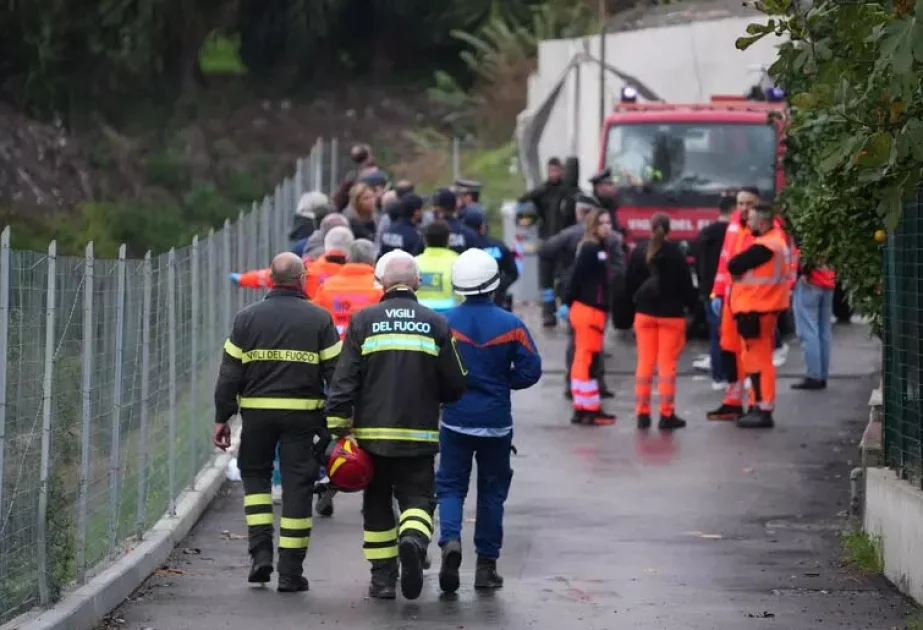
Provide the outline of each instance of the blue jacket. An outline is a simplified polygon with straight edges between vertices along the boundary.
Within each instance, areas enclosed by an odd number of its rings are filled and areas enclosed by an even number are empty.
[[[447,218],[445,220],[450,229],[449,248],[459,254],[471,248],[478,248],[482,247],[482,240],[479,234],[455,217]]]
[[[540,380],[542,373],[541,359],[532,336],[519,317],[496,305],[489,296],[467,297],[464,303],[445,313],[458,347],[463,363],[467,369],[468,390],[458,402],[445,405],[442,420],[448,427],[502,429],[511,427],[513,423],[511,409],[511,391],[529,388]]]
[[[401,218],[392,223],[389,227],[381,236],[381,246],[379,252],[379,257],[393,250],[401,249],[414,256],[422,252],[424,248],[424,243],[416,227],[410,221],[405,218]]]

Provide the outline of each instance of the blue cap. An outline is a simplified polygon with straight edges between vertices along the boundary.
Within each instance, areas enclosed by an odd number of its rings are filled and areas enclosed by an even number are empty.
[[[477,204],[469,204],[465,209],[464,215],[462,218],[462,222],[469,227],[476,230],[480,229],[486,221],[486,215],[483,209]]]
[[[432,205],[442,209],[454,210],[457,205],[457,200],[455,194],[450,190],[446,188],[440,188],[432,195]]]
[[[412,192],[406,194],[402,197],[400,199],[399,203],[401,207],[401,215],[409,218],[416,211],[423,208],[424,200],[418,195]]]
[[[387,185],[388,179],[384,172],[380,170],[376,170],[360,178],[360,182],[367,185],[375,187],[382,187]]]

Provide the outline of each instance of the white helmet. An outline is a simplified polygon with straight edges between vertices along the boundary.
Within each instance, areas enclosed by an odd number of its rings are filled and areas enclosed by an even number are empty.
[[[381,285],[381,280],[384,274],[388,261],[393,258],[400,257],[413,258],[413,256],[404,250],[395,249],[381,256],[375,265],[374,278],[375,283],[380,287]]]
[[[497,261],[484,250],[471,248],[467,250],[460,255],[453,264],[452,275],[453,288],[457,294],[465,296],[488,294],[496,290],[500,283],[500,274]]]

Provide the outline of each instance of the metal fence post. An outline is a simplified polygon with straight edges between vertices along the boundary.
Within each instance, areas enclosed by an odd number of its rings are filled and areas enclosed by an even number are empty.
[[[110,554],[114,553],[118,536],[118,524],[120,472],[121,426],[122,388],[124,362],[124,328],[126,296],[126,244],[119,247],[117,267],[116,319],[113,397],[110,431],[111,440],[109,470],[109,548]]]
[[[145,255],[143,265],[142,339],[141,358],[141,386],[138,466],[139,470],[138,481],[137,520],[136,530],[139,537],[143,534],[146,517],[148,459],[148,437],[150,378],[151,313],[152,307],[152,264],[150,250]]]
[[[168,468],[169,516],[176,516],[176,432],[177,410],[177,386],[176,379],[177,375],[176,354],[176,258],[175,249],[170,249],[168,256],[168,293],[167,297],[168,307],[168,344],[169,366],[169,404],[168,425],[169,429]]]
[[[238,272],[242,273],[248,270],[247,264],[246,247],[244,236],[245,214],[241,211],[235,224],[236,238],[237,243],[236,260],[235,262]],[[237,291],[237,300],[238,310],[246,304],[246,295],[245,291]],[[226,334],[230,332],[230,323],[226,327]]]
[[[11,229],[7,225],[0,236],[0,355],[0,409],[0,516],[2,514],[4,494],[6,431],[8,348],[8,334],[10,303],[10,264],[11,260],[10,251]]]
[[[272,201],[268,195],[264,197],[263,202],[259,216],[261,226],[259,230],[263,253],[261,260],[266,262],[260,264],[268,264],[273,255],[272,244],[272,240],[270,235],[271,229],[271,214],[273,207]]]
[[[51,598],[48,569],[47,526],[48,500],[51,466],[52,414],[52,393],[54,370],[55,346],[56,272],[56,241],[52,241],[48,249],[47,272],[47,290],[45,320],[45,329],[44,368],[42,404],[43,415],[42,426],[38,511],[36,527],[37,539],[38,581],[40,603],[44,606],[50,604]]]
[[[283,187],[279,183],[274,190],[273,201],[269,218],[270,246],[270,252],[273,254],[282,250],[286,241],[286,235],[283,230],[283,223],[281,220],[283,204]]]
[[[260,206],[257,202],[253,202],[247,224],[252,225],[253,232],[249,236],[248,240],[252,246],[250,252],[253,257],[252,264],[252,269],[258,269],[263,263],[260,254],[261,245],[259,235],[259,228]]]
[[[81,456],[78,504],[77,563],[77,578],[79,584],[85,584],[87,567],[86,554],[88,523],[88,494],[90,475],[90,446],[92,415],[91,399],[94,339],[94,247],[92,241],[86,245],[85,253],[83,295],[82,382],[81,438],[80,442]]]
[[[220,341],[221,329],[214,324],[219,320],[217,316],[217,260],[216,253],[217,241],[215,232],[212,228],[209,233],[206,250],[206,261],[207,297],[204,329],[211,332],[206,337],[206,347],[210,349],[216,347]],[[214,376],[215,363],[212,354],[208,354],[207,359],[209,367],[209,380]]]
[[[225,279],[223,294],[223,311],[221,315],[221,320],[223,324],[220,334],[222,337],[229,332],[230,326],[232,307],[231,293],[232,289],[231,283]],[[229,220],[226,220],[222,231],[222,269],[227,270],[231,269],[231,224]],[[242,268],[238,267],[239,271],[242,272]]]
[[[338,157],[339,149],[337,136],[331,139],[330,160],[330,167],[331,165],[330,177],[329,194],[332,196],[338,188]]]
[[[458,137],[454,136],[452,140],[452,176],[453,182],[461,177],[460,168],[460,142]]]
[[[190,371],[190,378],[192,385],[190,396],[190,404],[191,412],[189,420],[190,427],[189,444],[190,470],[190,488],[195,491],[195,483],[198,459],[197,447],[200,437],[198,429],[200,422],[199,403],[199,381],[198,358],[200,309],[199,246],[198,236],[193,237],[191,251],[191,316],[190,349],[191,358]]]
[[[296,161],[296,166],[294,182],[294,192],[293,196],[296,203],[304,193],[304,162],[303,158],[298,158]]]
[[[314,190],[322,191],[323,185],[323,138],[318,138],[312,151],[312,155],[314,159],[315,168],[314,175]]]

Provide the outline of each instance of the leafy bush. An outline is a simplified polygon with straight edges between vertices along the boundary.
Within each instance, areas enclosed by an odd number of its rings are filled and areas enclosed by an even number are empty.
[[[835,0],[822,0],[810,6],[790,0],[768,0],[758,4],[769,19],[764,24],[751,24],[736,44],[740,50],[769,35],[788,36],[769,72],[778,85],[792,95],[788,145],[785,162],[788,184],[781,197],[786,214],[803,243],[802,255],[810,261],[825,261],[836,269],[858,312],[872,317],[876,325],[881,315],[881,228],[893,230],[901,218],[903,205],[919,187],[923,170],[923,97],[920,79],[923,74],[923,25],[922,3],[899,0],[891,6],[874,3],[846,3]]]

